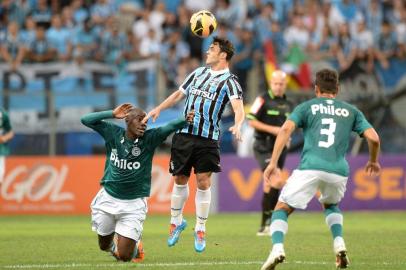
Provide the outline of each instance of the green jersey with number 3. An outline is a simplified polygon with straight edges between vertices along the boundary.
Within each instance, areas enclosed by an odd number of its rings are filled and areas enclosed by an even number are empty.
[[[352,130],[361,136],[365,130],[372,127],[365,117],[362,112],[352,105],[336,99],[330,98],[315,98],[297,106],[289,117],[296,125],[296,127],[303,129],[304,137],[304,144],[299,169],[304,170],[320,170],[345,176],[349,176],[349,167],[345,157],[348,147]]]

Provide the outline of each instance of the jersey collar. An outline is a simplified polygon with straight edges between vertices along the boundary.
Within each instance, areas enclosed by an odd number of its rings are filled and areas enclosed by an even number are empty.
[[[210,73],[213,75],[217,75],[227,73],[225,72],[229,72],[229,68],[226,68],[226,69],[214,71],[211,69],[210,68]]]

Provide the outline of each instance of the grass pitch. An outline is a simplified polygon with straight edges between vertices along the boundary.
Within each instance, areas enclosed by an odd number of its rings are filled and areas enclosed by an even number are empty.
[[[144,244],[146,259],[142,264],[126,263],[118,263],[106,253],[98,250],[96,234],[90,230],[90,216],[51,217],[47,216],[12,216],[0,217],[0,269],[70,269],[74,270],[85,269],[182,269],[259,269],[269,253],[271,242],[269,237],[257,237],[255,234],[258,227],[259,214],[223,214],[210,216],[208,223],[207,247],[205,252],[201,254],[195,252],[193,246],[193,234],[194,216],[186,217],[189,224],[175,247],[168,248],[166,244],[169,216],[148,216],[144,228]],[[351,262],[350,269],[406,270],[406,212],[346,212],[344,216],[344,234]],[[331,235],[325,224],[323,213],[294,213],[289,219],[289,231],[286,237],[285,249],[288,260],[276,268],[280,270],[297,269],[335,269]]]

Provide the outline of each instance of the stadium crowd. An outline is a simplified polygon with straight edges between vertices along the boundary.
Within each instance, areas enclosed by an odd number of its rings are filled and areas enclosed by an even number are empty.
[[[211,40],[194,37],[189,30],[189,20],[192,13],[198,10],[205,9],[212,11],[218,20],[217,35],[226,37],[234,43],[236,48],[236,56],[232,63],[233,72],[239,77],[244,89],[248,73],[257,62],[263,61],[264,47],[265,42],[271,42],[278,62],[284,63],[295,53],[301,52],[307,59],[333,61],[340,71],[345,71],[356,63],[361,63],[367,72],[373,72],[375,62],[384,69],[389,67],[391,57],[406,59],[406,1],[400,0],[249,0],[144,0],[2,0],[0,6],[0,60],[9,63],[11,69],[16,70],[24,62],[75,61],[79,64],[89,60],[105,62],[120,67],[129,61],[152,57],[159,58],[169,86],[177,85],[189,71],[199,64]]]

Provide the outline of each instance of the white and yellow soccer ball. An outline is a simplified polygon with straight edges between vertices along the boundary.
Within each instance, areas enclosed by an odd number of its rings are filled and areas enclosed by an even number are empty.
[[[204,38],[208,37],[210,35],[216,30],[217,26],[217,22],[215,17],[210,11],[206,10],[202,10],[197,12],[192,15],[190,21],[190,25],[192,33],[199,37]]]

